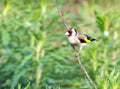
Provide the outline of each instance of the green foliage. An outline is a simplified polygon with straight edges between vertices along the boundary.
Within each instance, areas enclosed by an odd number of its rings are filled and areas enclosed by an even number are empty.
[[[1,26],[0,35],[1,36],[0,43],[0,89],[92,89],[92,88],[78,64],[73,51],[68,42],[66,37],[64,35],[65,31],[65,27],[61,21],[56,9],[55,0],[19,0],[21,1],[13,0],[1,0],[0,3],[0,28]],[[60,0],[59,4],[70,27],[75,27],[79,28],[81,33],[85,33],[98,39],[98,41],[91,43],[83,49],[80,56],[83,64],[90,76],[96,84],[99,89],[120,89],[120,59],[120,40],[119,42],[120,36],[120,19],[119,4],[120,0],[114,0],[114,5],[112,0],[102,0],[102,3],[98,0],[82,1],[78,4],[74,3],[72,0],[68,2]],[[77,10],[73,8],[78,8]],[[106,5],[103,4],[106,3]]]
[[[103,77],[104,76],[98,76],[97,80],[98,78],[98,85],[99,89],[119,89],[120,87],[120,80],[119,82],[120,75],[119,70],[117,73],[115,69],[113,69],[113,71],[109,74],[107,74],[107,75]]]

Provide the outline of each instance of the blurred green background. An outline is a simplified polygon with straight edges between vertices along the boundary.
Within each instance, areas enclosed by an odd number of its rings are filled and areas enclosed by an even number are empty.
[[[66,36],[64,34],[66,30],[57,11],[56,6],[55,0],[0,0],[0,38],[1,36],[0,43],[0,89],[92,89],[92,88],[81,69],[80,68],[78,63],[75,57],[74,52],[69,43]],[[87,34],[98,39],[99,41],[91,43],[84,48],[81,53],[81,60],[84,66],[88,72],[90,76],[96,84],[99,89],[120,89],[120,9],[119,11],[120,5],[120,0],[59,0],[59,5],[66,21],[69,26],[78,29],[78,31],[82,33]]]

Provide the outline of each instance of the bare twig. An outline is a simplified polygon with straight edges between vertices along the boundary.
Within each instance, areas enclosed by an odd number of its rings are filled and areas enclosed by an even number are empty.
[[[93,87],[95,89],[97,89],[97,87],[90,77],[87,71],[82,64],[80,58],[79,53],[76,51],[75,50],[76,57],[80,66],[80,67],[84,73],[87,78],[89,82]]]
[[[58,0],[56,0],[56,6],[59,14],[67,30],[69,28],[64,18],[60,9],[59,8],[58,4]]]
[[[76,57],[80,66],[80,67],[84,73],[87,78],[87,79],[91,85],[91,87],[92,85],[94,89],[97,89],[97,87],[90,77],[88,73],[82,64],[80,59],[79,52],[78,52],[74,49]],[[58,12],[60,16],[61,17],[64,24],[66,28],[67,29],[68,29],[68,25],[67,25],[65,20],[58,6],[58,0],[56,0],[56,4]]]

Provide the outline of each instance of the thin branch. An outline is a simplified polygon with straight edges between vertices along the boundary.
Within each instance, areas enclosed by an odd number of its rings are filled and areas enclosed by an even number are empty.
[[[87,78],[89,82],[93,87],[95,89],[97,89],[97,87],[90,77],[87,71],[82,64],[80,58],[79,53],[76,51],[75,50],[76,57],[80,66],[80,67],[84,73]]]
[[[78,52],[74,49],[76,56],[77,59],[80,66],[80,67],[84,73],[87,78],[87,79],[91,85],[91,87],[92,85],[94,89],[97,89],[97,87],[90,77],[88,73],[82,64],[80,59],[79,52]],[[66,28],[67,29],[68,29],[68,25],[67,25],[65,20],[58,6],[58,0],[56,0],[56,4],[58,12]]]
[[[58,0],[56,0],[56,6],[59,14],[64,24],[64,25],[66,28],[67,30],[69,28],[64,18],[60,9],[59,10]]]

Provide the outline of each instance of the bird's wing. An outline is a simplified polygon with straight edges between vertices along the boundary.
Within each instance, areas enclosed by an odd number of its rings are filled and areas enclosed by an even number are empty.
[[[77,37],[80,41],[82,43],[88,43],[87,37],[86,36],[82,34],[78,34]]]
[[[78,34],[77,36],[81,43],[88,43],[92,41],[95,41],[96,39],[89,36],[85,34]]]
[[[92,37],[85,34],[84,34],[87,38],[87,39],[91,41],[95,41],[96,39]]]

